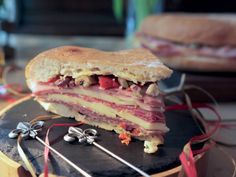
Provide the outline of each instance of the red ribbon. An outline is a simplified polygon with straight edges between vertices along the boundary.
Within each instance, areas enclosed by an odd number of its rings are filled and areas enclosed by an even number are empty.
[[[236,127],[236,123],[232,122],[228,123],[222,123],[220,124],[220,128],[231,129],[231,128],[235,128]],[[216,121],[207,121],[208,124],[212,126],[214,126],[216,123]]]
[[[48,128],[45,139],[45,143],[49,145],[50,146],[49,136],[50,130],[54,127],[65,127],[74,126],[78,126],[84,123],[57,123],[52,125]],[[48,177],[48,162],[49,148],[45,146],[44,151],[44,177]]]
[[[18,99],[14,98],[14,95],[19,96],[21,93],[22,95],[22,90],[23,90],[21,85],[19,84],[6,84],[1,87],[5,89],[6,89],[7,92],[4,94],[0,94],[0,99],[1,99],[10,103],[12,103],[16,101]],[[24,95],[27,96],[27,94]],[[11,91],[13,92],[10,92]]]
[[[201,153],[205,152],[211,148],[215,145],[215,143],[211,143],[201,149],[197,150],[192,150],[191,148],[191,144],[196,142],[200,142],[208,139],[215,133],[220,126],[221,121],[221,117],[215,108],[207,104],[203,103],[193,103],[192,106],[194,109],[199,108],[206,108],[212,111],[217,117],[217,121],[215,121],[214,127],[208,132],[204,134],[198,136],[192,137],[185,147],[183,152],[181,153],[179,157],[183,167],[188,177],[197,177],[197,173],[195,164],[193,156]],[[174,106],[170,106],[166,107],[166,110],[188,110],[190,106],[186,105],[172,105]],[[187,152],[185,151],[187,148]]]
[[[179,157],[183,167],[188,177],[197,177],[197,173],[194,160],[193,154],[189,143],[185,146],[188,148],[188,152],[183,151],[180,155]]]
[[[7,89],[12,89],[17,92],[21,93],[23,89],[22,86],[22,85],[15,83],[13,84],[6,84],[3,86]]]
[[[0,100],[3,100],[9,103],[12,103],[16,101],[16,99],[11,96],[13,95],[11,95],[7,93],[8,94],[0,95]]]

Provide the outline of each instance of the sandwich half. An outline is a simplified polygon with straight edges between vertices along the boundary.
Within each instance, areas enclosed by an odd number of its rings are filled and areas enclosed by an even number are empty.
[[[30,61],[26,68],[26,77],[27,83],[37,101],[47,110],[66,117],[73,117],[79,121],[108,130],[113,130],[118,133],[122,142],[128,144],[131,137],[145,141],[145,145],[144,152],[151,153],[157,151],[157,145],[163,143],[163,135],[169,130],[166,125],[164,114],[164,105],[161,92],[158,87],[158,81],[167,77],[173,72],[161,63],[160,60],[146,49],[138,49],[126,50],[115,52],[107,52],[95,49],[72,46],[65,46],[46,51],[38,55]]]
[[[167,65],[175,69],[196,71],[217,72],[236,72],[236,15],[224,14],[181,14],[175,13],[173,14],[166,14],[151,16],[147,17],[143,22],[137,37],[144,48],[147,48],[159,57]]]

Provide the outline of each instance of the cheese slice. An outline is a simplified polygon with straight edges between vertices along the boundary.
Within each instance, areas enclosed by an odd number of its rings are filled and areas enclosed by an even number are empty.
[[[92,97],[99,99],[101,99],[109,102],[114,103],[118,105],[132,105],[136,106],[136,105],[145,110],[153,110],[155,109],[157,111],[164,112],[164,108],[162,106],[161,102],[162,102],[159,97],[158,97],[154,99],[159,99],[160,104],[158,105],[154,108],[149,105],[142,103],[144,102],[139,101],[137,97],[131,97],[119,95],[119,96],[113,94],[113,95],[105,93],[104,92],[103,90],[99,91],[100,90],[86,89],[76,87],[72,89],[65,89],[61,90],[60,88],[53,86],[43,85],[32,83],[31,85],[33,89],[33,91],[37,96],[37,92],[51,90],[62,93],[70,93],[87,96]]]
[[[59,94],[51,94],[46,97],[46,99],[49,101],[57,101],[75,105],[82,106],[88,109],[92,110],[97,113],[114,119],[118,116],[124,119],[134,123],[148,130],[159,130],[165,132],[166,132],[169,130],[164,123],[154,123],[148,122],[130,113],[125,110],[121,111],[119,111],[103,104],[98,102],[89,102],[82,99],[82,98]]]

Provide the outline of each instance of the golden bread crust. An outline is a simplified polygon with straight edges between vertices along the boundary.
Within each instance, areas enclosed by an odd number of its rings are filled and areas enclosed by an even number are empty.
[[[143,22],[141,26],[141,32],[147,35],[155,37],[185,44],[199,44],[215,46],[230,45],[236,45],[236,15],[229,14],[223,15],[210,14],[206,15],[202,14],[201,15],[193,14],[165,14],[152,16],[147,17]]]
[[[26,67],[26,78],[28,83],[29,80],[45,82],[49,79],[59,74],[71,76],[75,78],[82,75],[89,75],[98,74],[105,75],[112,74],[118,77],[136,82],[155,82],[161,79],[168,77],[172,72],[170,69],[163,65],[157,57],[147,50],[139,48],[137,49],[126,50],[115,52],[107,52],[95,49],[78,47],[79,46],[63,46],[46,51],[38,55],[33,59],[29,63]]]

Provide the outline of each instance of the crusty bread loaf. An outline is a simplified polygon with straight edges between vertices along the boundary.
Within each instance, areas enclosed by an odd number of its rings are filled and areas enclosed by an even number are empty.
[[[140,31],[145,34],[162,39],[169,40],[173,42],[178,42],[184,44],[199,44],[215,46],[232,45],[236,45],[236,15],[230,14],[226,15],[206,14],[208,15],[200,14],[202,15],[196,14],[165,14],[163,15],[149,16],[142,23]]]
[[[235,72],[236,70],[236,66],[232,60],[230,59],[226,59],[210,57],[198,56],[173,56],[171,57],[161,57],[162,62],[168,66],[175,69],[185,70],[191,71],[195,71],[214,72]]]
[[[30,81],[42,82],[46,82],[51,78],[59,74],[64,75],[71,76],[76,78],[82,75],[91,75],[95,74],[102,75],[107,75],[112,74],[118,77],[130,80],[136,83],[139,82],[143,83],[148,82],[155,82],[161,79],[168,77],[172,72],[170,69],[163,65],[159,59],[149,51],[145,49],[136,49],[126,50],[115,52],[107,52],[95,49],[78,47],[76,46],[64,46],[58,48],[52,49],[44,52],[38,55],[32,60],[29,63],[26,68],[26,77],[28,84]]]

